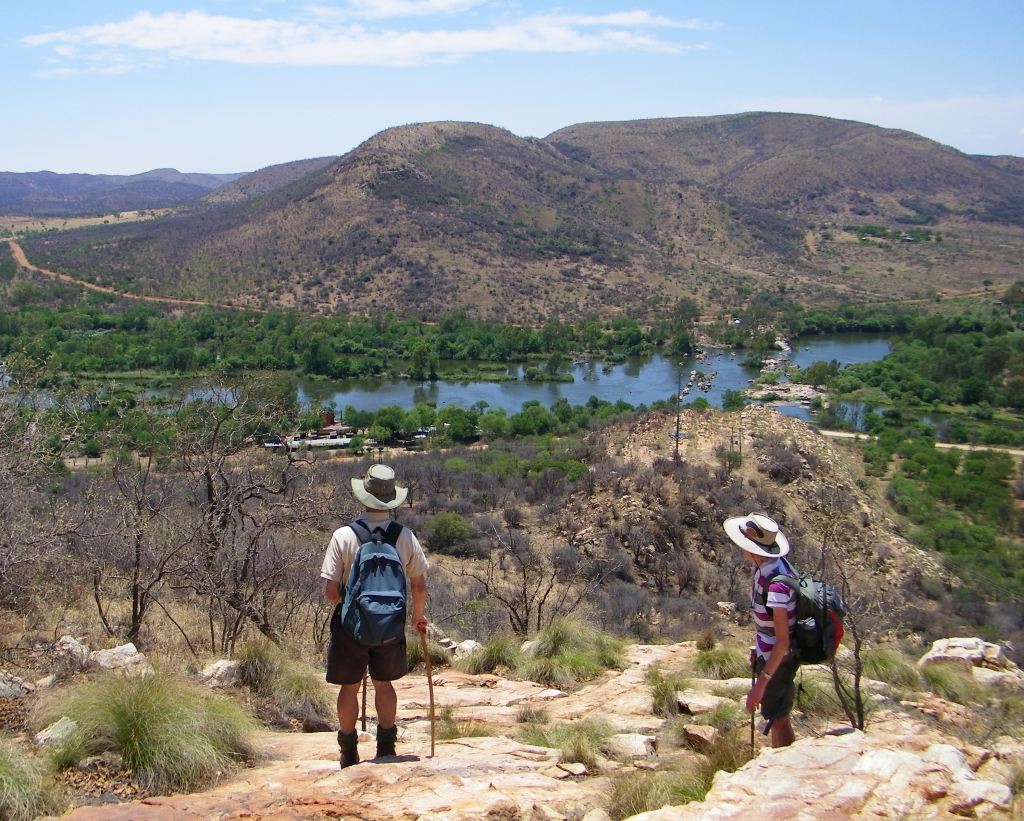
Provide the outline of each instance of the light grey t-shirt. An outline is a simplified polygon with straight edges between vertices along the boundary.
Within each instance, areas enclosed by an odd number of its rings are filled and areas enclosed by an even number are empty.
[[[362,542],[349,525],[345,525],[335,531],[328,546],[321,571],[321,578],[337,581],[343,588],[347,581],[348,573]],[[415,578],[423,575],[429,566],[422,547],[411,529],[404,526],[395,546],[405,569],[408,578]],[[377,527],[386,528],[391,521],[390,514],[386,511],[366,511],[357,518],[364,520],[371,530]]]

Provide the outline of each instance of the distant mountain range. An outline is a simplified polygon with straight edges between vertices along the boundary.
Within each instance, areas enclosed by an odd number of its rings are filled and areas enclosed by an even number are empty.
[[[522,138],[488,125],[447,122],[405,126],[381,132],[341,158],[323,158],[275,166],[235,180],[162,219],[38,236],[26,245],[34,262],[87,279],[145,293],[332,312],[393,310],[430,317],[459,306],[492,318],[531,323],[547,316],[657,315],[682,296],[696,297],[707,306],[734,305],[756,292],[817,302],[925,299],[1019,278],[1024,241],[1024,159],[970,156],[916,135],[854,122],[794,114],[751,113],[729,116],[580,124],[561,129],[543,139]]]
[[[238,179],[246,174],[215,174],[183,173],[173,169],[157,169],[136,175],[61,174],[45,171],[26,173],[0,172],[0,214],[55,216],[106,214],[122,211],[168,207],[196,200],[212,190]]]

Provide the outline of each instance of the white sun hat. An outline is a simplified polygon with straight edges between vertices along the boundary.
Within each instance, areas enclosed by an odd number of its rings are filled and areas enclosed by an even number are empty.
[[[727,518],[723,524],[723,528],[731,540],[745,551],[761,556],[770,558],[786,556],[791,548],[787,538],[780,530],[778,524],[771,518],[761,514],[751,513],[745,516]]]
[[[381,464],[375,464],[370,466],[364,478],[351,478],[352,491],[357,500],[367,508],[375,510],[389,510],[399,507],[406,499],[408,492],[408,488],[397,486],[394,471],[391,467]]]

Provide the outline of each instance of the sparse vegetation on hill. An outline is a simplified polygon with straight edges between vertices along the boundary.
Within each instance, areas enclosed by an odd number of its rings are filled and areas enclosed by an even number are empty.
[[[850,122],[798,115],[749,114],[720,117],[588,124],[567,127],[542,140],[527,140],[485,125],[435,122],[384,131],[328,167],[249,200],[188,210],[159,221],[40,236],[30,240],[28,251],[34,263],[139,294],[165,294],[267,307],[292,306],[308,312],[369,314],[384,308],[427,319],[457,304],[481,317],[532,323],[554,315],[661,316],[681,296],[696,296],[709,307],[727,307],[759,287],[814,303],[933,298],[939,291],[968,289],[967,272],[1004,284],[1014,277],[1022,243],[1020,180],[1011,167],[968,156],[911,134]],[[871,232],[906,235],[909,241],[861,241]]]

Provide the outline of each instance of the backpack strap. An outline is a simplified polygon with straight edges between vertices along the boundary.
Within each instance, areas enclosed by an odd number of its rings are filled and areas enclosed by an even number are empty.
[[[796,594],[798,593],[800,581],[795,577],[784,572],[779,572],[774,574],[766,579],[762,593],[762,606],[767,610],[767,601],[770,585],[777,581],[785,584]]]
[[[360,518],[353,521],[349,525],[362,544],[375,540],[375,533],[381,533],[380,541],[397,546],[397,541],[403,531],[403,525],[391,519],[386,528],[377,527],[371,528],[365,520]]]

